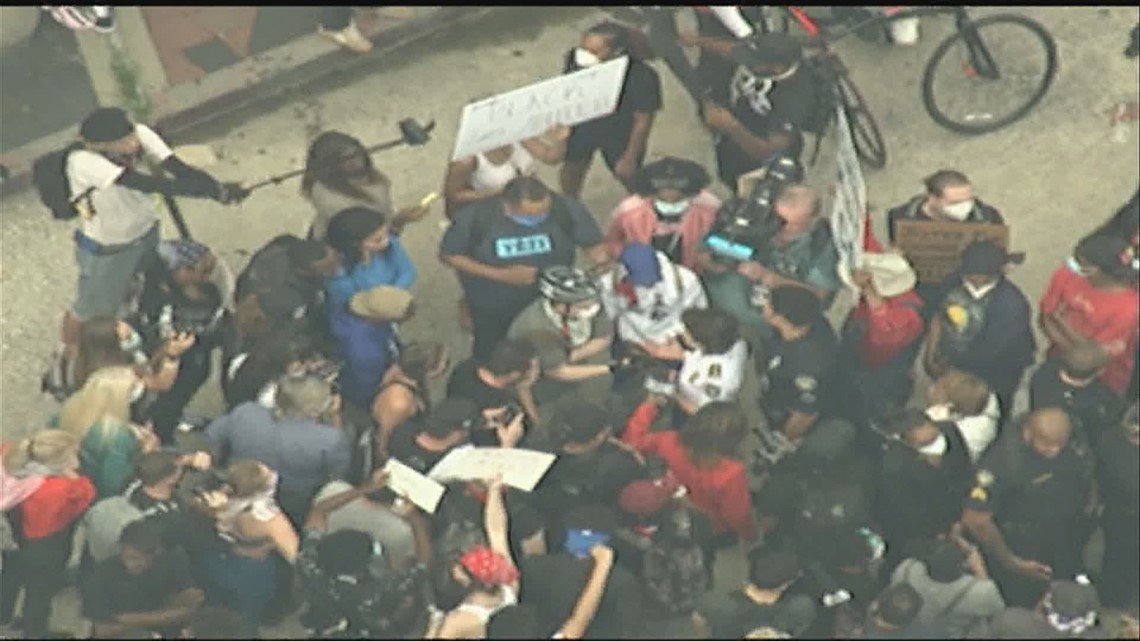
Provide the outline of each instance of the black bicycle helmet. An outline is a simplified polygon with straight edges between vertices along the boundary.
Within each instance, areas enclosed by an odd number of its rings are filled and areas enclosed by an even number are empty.
[[[572,304],[596,299],[598,295],[597,287],[593,280],[581,269],[564,266],[554,266],[546,269],[542,272],[539,281],[539,287],[541,295],[552,302],[562,304]]]

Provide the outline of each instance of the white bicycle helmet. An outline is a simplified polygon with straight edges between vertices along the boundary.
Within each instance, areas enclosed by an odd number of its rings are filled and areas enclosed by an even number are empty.
[[[542,271],[539,280],[539,289],[542,296],[554,303],[563,304],[570,304],[593,300],[598,297],[598,290],[596,284],[583,270],[571,267],[561,266],[553,266]]]

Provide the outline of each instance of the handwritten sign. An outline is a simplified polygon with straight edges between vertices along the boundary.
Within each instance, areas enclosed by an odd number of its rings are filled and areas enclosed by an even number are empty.
[[[916,271],[920,283],[939,283],[960,266],[962,250],[976,240],[990,240],[1005,248],[1009,246],[1009,226],[986,223],[969,223],[911,220],[898,220],[895,227],[895,243],[907,257]]]
[[[552,78],[466,105],[463,109],[452,159],[457,160],[538,135],[555,125],[574,125],[610,114],[616,109],[629,63],[627,56],[616,59],[571,73]]]
[[[838,270],[842,274],[851,274],[857,266],[863,252],[866,208],[866,189],[860,165],[844,109],[839,105],[837,112],[836,132],[837,136],[837,164],[835,181],[833,185],[833,200],[830,220],[833,238],[839,260]]]
[[[426,513],[433,514],[446,490],[445,486],[421,474],[412,468],[395,459],[389,459],[384,469],[389,475],[388,487],[394,492],[410,501]]]
[[[557,458],[552,454],[522,449],[487,447],[465,447],[452,450],[429,472],[428,477],[439,482],[485,480],[501,474],[503,483],[527,492],[531,492]]]

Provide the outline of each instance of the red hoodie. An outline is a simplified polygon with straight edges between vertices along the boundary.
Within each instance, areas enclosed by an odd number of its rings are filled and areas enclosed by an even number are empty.
[[[650,433],[650,427],[660,410],[656,404],[647,402],[640,405],[630,418],[622,440],[641,452],[661,457],[678,481],[687,488],[689,500],[712,520],[715,533],[720,534],[730,529],[750,543],[756,539],[756,528],[752,516],[752,506],[745,467],[741,461],[724,457],[711,468],[698,468],[690,459],[676,431]]]
[[[23,537],[27,540],[44,538],[60,532],[84,514],[95,498],[96,490],[90,479],[84,476],[69,477],[61,476],[46,476],[42,485],[20,503],[13,509],[20,510]],[[4,455],[11,444],[0,447],[0,456]]]

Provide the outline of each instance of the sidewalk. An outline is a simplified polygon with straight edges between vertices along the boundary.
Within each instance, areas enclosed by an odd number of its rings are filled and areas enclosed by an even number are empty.
[[[364,8],[357,10],[356,25],[376,45],[371,53],[358,55],[346,51],[317,33],[319,7],[147,7],[140,8],[143,25],[133,36],[120,24],[123,40],[132,51],[150,51],[157,60],[137,60],[140,67],[150,67],[152,76],[165,77],[164,87],[152,93],[153,121],[167,137],[249,103],[302,85],[331,72],[348,68],[383,54],[383,50],[424,37],[456,22],[492,11],[493,7],[435,6]],[[0,190],[5,195],[29,185],[30,167],[35,158],[74,139],[77,122],[98,103],[98,86],[94,91],[84,58],[90,47],[76,46],[76,35],[48,19],[43,30],[51,37],[6,49],[0,71],[3,131],[0,161],[11,173]],[[28,59],[64,68],[68,75],[55,70],[49,77],[37,67],[26,69]],[[15,54],[25,47],[40,47],[23,55]],[[78,38],[99,38],[95,34],[81,33]],[[66,87],[66,100],[60,100],[60,88]]]

